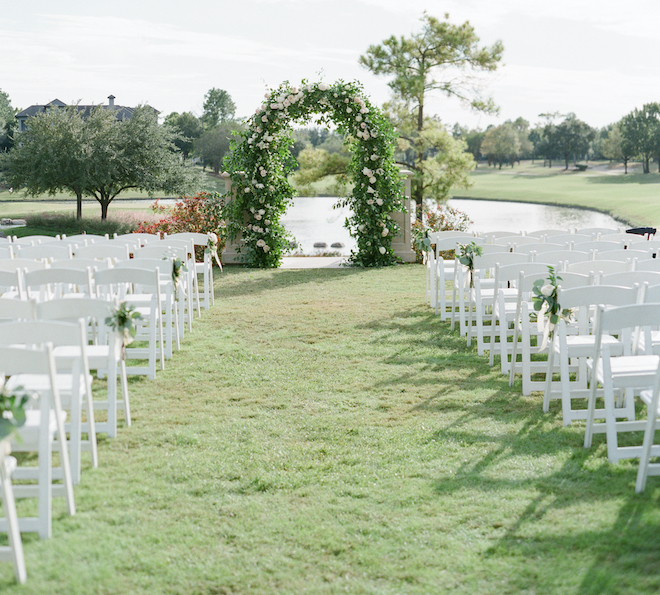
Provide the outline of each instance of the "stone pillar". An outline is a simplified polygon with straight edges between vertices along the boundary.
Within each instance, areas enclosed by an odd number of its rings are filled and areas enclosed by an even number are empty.
[[[416,202],[411,199],[411,178],[415,174],[411,171],[403,169],[399,172],[404,182],[404,211],[391,213],[393,220],[399,225],[400,229],[399,233],[393,238],[392,247],[395,255],[404,262],[411,263],[416,262],[416,255],[412,247],[412,225],[416,220]]]
[[[223,265],[239,264],[243,262],[241,253],[237,252],[237,247],[243,242],[240,233],[239,236],[232,241],[228,241],[223,250],[221,256],[221,261]],[[232,181],[229,173],[223,172],[220,176],[224,179],[225,187],[225,195],[228,201],[235,199],[235,192],[232,188]]]

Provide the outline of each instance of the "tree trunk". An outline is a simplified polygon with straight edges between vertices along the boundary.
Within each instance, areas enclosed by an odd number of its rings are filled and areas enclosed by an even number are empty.
[[[99,201],[101,205],[101,219],[103,220],[107,219],[108,208],[109,206],[110,200],[104,199]]]
[[[623,161],[624,165],[624,174],[627,174],[628,172],[627,168],[628,166],[628,159],[624,159]]]
[[[76,219],[81,221],[82,217],[82,193],[78,192],[76,194],[77,205],[76,214]]]

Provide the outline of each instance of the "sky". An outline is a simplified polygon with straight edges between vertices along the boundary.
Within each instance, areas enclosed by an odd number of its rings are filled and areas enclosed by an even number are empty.
[[[135,0],[57,0],[0,0],[0,89],[8,94],[13,107],[24,108],[58,99],[66,103],[103,104],[112,93],[118,105],[133,106],[146,103],[158,109],[163,116],[175,111],[201,115],[205,93],[214,86],[228,91],[237,105],[237,117],[250,116],[260,104],[266,91],[282,82],[358,80],[373,103],[380,105],[389,99],[388,77],[375,76],[357,64],[368,47],[392,36],[408,36],[420,30],[423,11],[442,19],[447,12],[452,23],[470,22],[483,45],[502,40],[504,50],[501,68],[482,77],[485,88],[500,109],[497,117],[474,113],[455,100],[436,93],[427,102],[426,113],[438,115],[449,127],[457,122],[471,128],[483,128],[522,116],[533,125],[542,121],[540,113],[573,113],[594,127],[604,127],[646,103],[660,100],[660,69],[657,64],[660,38],[660,2],[656,0],[553,0],[198,0],[190,3]]]

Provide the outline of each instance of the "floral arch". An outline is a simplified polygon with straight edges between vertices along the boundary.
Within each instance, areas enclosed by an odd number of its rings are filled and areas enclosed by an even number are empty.
[[[241,260],[249,267],[269,268],[279,266],[283,254],[289,246],[289,236],[279,220],[294,197],[294,190],[287,179],[296,164],[291,154],[291,122],[308,122],[312,115],[320,115],[321,122],[333,122],[349,140],[352,156],[349,169],[354,185],[351,194],[340,201],[339,205],[351,208],[353,215],[347,219],[345,225],[357,242],[357,251],[352,252],[350,262],[357,266],[380,266],[393,264],[398,261],[392,248],[392,241],[400,229],[392,215],[403,210],[402,187],[398,169],[394,163],[395,135],[392,127],[379,109],[371,105],[358,83],[338,82],[331,84],[303,82],[299,88],[286,82],[265,95],[265,100],[249,120],[247,129],[234,144],[226,163],[235,196],[227,205],[225,215],[229,240],[241,239]]]

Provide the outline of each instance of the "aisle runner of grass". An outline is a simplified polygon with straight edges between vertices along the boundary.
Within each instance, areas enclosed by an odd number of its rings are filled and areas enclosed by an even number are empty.
[[[414,265],[381,270],[227,271],[218,277],[216,307],[202,316],[157,381],[132,380],[133,427],[121,428],[117,439],[100,441],[100,469],[84,469],[81,485],[76,488],[78,515],[66,518],[63,502],[56,500],[53,538],[47,542],[26,535],[25,542],[29,578],[26,587],[15,587],[10,565],[0,564],[1,593],[76,594],[352,594],[657,593],[660,588],[660,481],[651,478],[645,495],[634,496],[635,462],[608,465],[602,438],[591,452],[583,450],[581,428],[563,428],[557,404],[544,416],[538,395],[522,399],[519,384],[514,388],[423,305],[423,268]]]

